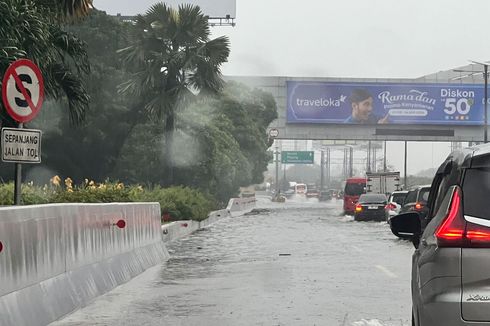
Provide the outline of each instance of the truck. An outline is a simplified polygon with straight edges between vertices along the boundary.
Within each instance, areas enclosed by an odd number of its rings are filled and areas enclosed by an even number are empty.
[[[366,193],[378,193],[387,195],[387,196],[396,191],[402,190],[400,183],[400,172],[379,172],[375,173],[366,173]]]
[[[361,194],[366,192],[366,177],[351,177],[346,180],[343,184],[344,184],[343,204],[344,214],[353,215],[354,213],[355,207]]]

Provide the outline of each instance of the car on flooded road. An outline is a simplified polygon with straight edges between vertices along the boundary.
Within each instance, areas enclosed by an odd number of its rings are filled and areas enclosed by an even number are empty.
[[[419,212],[422,217],[423,217],[427,214],[428,210],[427,204],[428,198],[430,191],[431,185],[422,185],[420,186],[416,186],[411,189],[406,196],[404,202],[400,211],[400,213],[404,213],[414,211]]]
[[[412,241],[416,249],[412,259],[412,326],[427,326],[442,325],[446,326],[481,325],[490,325],[490,215],[487,204],[487,199],[490,192],[490,145],[483,145],[452,152],[439,168],[433,180],[427,203],[427,214],[414,210],[391,218],[392,231],[396,235],[406,237]]]
[[[408,191],[395,191],[390,195],[388,199],[388,203],[386,207],[388,214],[388,218],[395,216],[399,214],[404,203],[406,197],[408,193]]]
[[[384,194],[370,194],[362,194],[359,199],[355,207],[354,220],[359,221],[373,220],[380,221],[387,221],[387,209],[386,211],[387,199]]]
[[[306,198],[319,198],[320,196],[320,192],[315,184],[309,184],[307,185]]]

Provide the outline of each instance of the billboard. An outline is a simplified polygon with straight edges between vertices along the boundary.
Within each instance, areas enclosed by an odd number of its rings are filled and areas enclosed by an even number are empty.
[[[484,86],[475,84],[430,84],[424,83],[414,84],[392,83],[347,83],[287,81],[287,123],[362,124],[405,124],[428,125],[484,125]]]
[[[236,19],[236,0],[165,0],[164,2],[174,7],[177,7],[182,4],[191,4],[196,5],[200,7],[203,13],[211,18],[223,18]]]
[[[103,10],[111,14],[133,15],[144,14],[153,5],[160,2],[165,3],[175,8],[182,4],[189,4],[198,5],[204,14],[212,18],[223,18],[236,19],[236,0],[166,0],[162,1],[152,0],[141,0],[137,1],[131,0],[107,0],[105,1],[96,1],[95,6],[98,9]]]

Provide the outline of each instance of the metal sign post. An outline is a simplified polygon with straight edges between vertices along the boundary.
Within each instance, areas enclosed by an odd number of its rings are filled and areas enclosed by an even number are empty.
[[[15,163],[15,174],[14,195],[14,205],[20,205],[21,203],[21,196],[22,198],[21,192],[22,172],[22,164],[20,163]],[[23,123],[19,123],[18,127],[19,129],[23,129]]]
[[[44,99],[44,83],[40,69],[31,61],[26,59],[20,59],[11,64],[8,68],[4,76],[2,86],[2,98],[5,109],[10,116],[19,123],[18,128],[2,128],[1,132],[2,140],[2,161],[15,163],[15,176],[14,201],[15,205],[20,205],[22,201],[21,187],[22,177],[22,163],[40,163],[41,151],[40,153],[41,137],[41,130],[24,130],[24,123],[31,121],[39,112],[42,106]]]

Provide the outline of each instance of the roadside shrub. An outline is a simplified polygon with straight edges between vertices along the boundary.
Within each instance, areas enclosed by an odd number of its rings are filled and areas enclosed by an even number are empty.
[[[134,201],[153,202],[159,202],[161,207],[162,216],[167,213],[170,214],[171,220],[188,220],[190,219],[199,221],[207,218],[209,212],[215,209],[216,205],[213,199],[194,189],[186,187],[178,187],[164,188],[157,186],[151,189],[140,192],[133,193],[134,197],[133,196]]]
[[[13,205],[14,203],[14,185],[13,183],[9,183],[7,184],[0,184],[0,205]]]
[[[216,209],[216,201],[210,196],[206,195],[199,191],[188,187],[178,187],[164,188],[157,186],[146,190],[140,185],[126,186],[121,183],[115,183],[107,182],[99,184],[92,181],[86,180],[82,185],[74,186],[72,181],[69,177],[63,181],[56,175],[51,180],[51,185],[42,187],[26,184],[22,184],[22,200],[24,205],[55,203],[100,203],[123,202],[160,202],[162,216],[170,214],[170,220],[195,220],[199,221],[207,218],[210,211]],[[14,205],[14,183],[0,184],[0,205]]]
[[[31,184],[22,184],[22,204],[27,205],[46,204],[50,202],[48,193],[46,188],[35,187]],[[9,183],[7,184],[0,184],[0,205],[14,205],[14,183]]]

